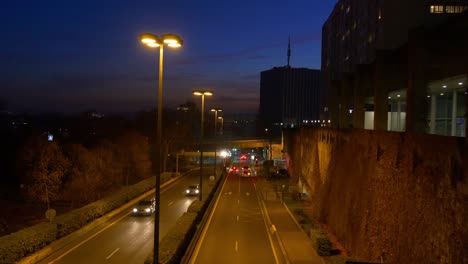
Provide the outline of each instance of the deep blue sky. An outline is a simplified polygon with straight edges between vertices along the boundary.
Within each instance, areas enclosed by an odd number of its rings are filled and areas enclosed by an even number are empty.
[[[0,21],[2,37],[0,43],[0,79],[1,97],[7,101],[7,108],[14,111],[53,111],[78,112],[93,109],[103,112],[124,112],[155,108],[157,99],[158,49],[152,50],[141,45],[138,38],[140,33],[151,32],[155,34],[177,33],[184,39],[184,46],[177,50],[164,49],[164,106],[173,107],[191,98],[199,104],[200,99],[191,95],[193,89],[213,89],[216,95],[206,100],[206,107],[222,107],[229,113],[239,113],[254,112],[258,111],[260,72],[276,66],[284,66],[286,62],[288,34],[291,38],[291,65],[295,67],[320,68],[321,46],[321,27],[337,1],[300,0],[280,1],[273,0],[227,1],[206,0],[138,1],[121,0],[39,1],[4,1],[0,10]]]

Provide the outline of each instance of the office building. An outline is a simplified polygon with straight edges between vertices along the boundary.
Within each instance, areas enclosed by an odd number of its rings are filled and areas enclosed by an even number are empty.
[[[267,128],[276,135],[281,131],[281,127],[294,127],[309,124],[314,120],[319,120],[319,102],[320,70],[304,68],[294,68],[289,65],[290,53],[290,49],[288,45],[288,65],[281,67],[277,67],[261,72],[260,91],[260,102],[259,117],[262,128]]]
[[[350,127],[383,130],[417,132],[456,136],[466,136],[466,105],[468,52],[466,48],[468,44],[467,36],[468,29],[467,16],[468,0],[425,1],[381,0],[341,0],[337,4],[322,28],[322,86],[320,111],[321,119],[331,119],[331,127]]]

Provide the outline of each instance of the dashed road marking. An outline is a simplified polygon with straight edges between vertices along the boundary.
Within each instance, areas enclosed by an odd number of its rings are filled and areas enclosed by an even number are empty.
[[[106,256],[106,260],[110,259],[119,249],[118,247],[117,249],[112,252],[107,258]]]

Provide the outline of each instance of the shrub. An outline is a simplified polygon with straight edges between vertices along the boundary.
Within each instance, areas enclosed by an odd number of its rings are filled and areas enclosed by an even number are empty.
[[[57,229],[55,224],[49,223],[48,222],[39,224],[2,237],[0,239],[0,263],[15,263],[15,261],[25,256],[38,250],[54,241],[56,238]]]
[[[302,218],[297,222],[300,222],[298,223],[302,225],[306,225],[311,223],[311,221],[308,217],[304,217]]]
[[[318,230],[314,232],[312,231],[310,232],[314,235],[312,235],[315,239],[315,243],[316,251],[319,256],[329,256],[333,254],[331,254],[332,248],[332,244],[326,234],[323,230]]]
[[[294,214],[301,216],[303,216],[305,214],[303,209],[301,208],[297,208],[293,210]]]

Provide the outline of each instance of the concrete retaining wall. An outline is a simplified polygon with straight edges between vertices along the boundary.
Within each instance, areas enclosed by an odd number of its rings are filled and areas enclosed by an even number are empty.
[[[468,182],[468,149],[464,138],[446,137],[429,135],[361,130],[356,129],[344,130],[302,128],[288,131],[285,148],[290,157],[290,173],[296,180],[300,177],[315,205],[314,213],[336,236],[352,257],[370,261],[380,261],[382,256],[389,263],[468,263],[467,245],[468,231]]]

